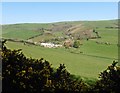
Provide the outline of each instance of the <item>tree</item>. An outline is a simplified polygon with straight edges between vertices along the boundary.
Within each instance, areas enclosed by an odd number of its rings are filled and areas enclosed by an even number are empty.
[[[93,29],[93,32],[95,32],[95,29]]]
[[[73,46],[75,48],[79,48],[80,46],[80,42],[77,40],[75,40]]]
[[[73,46],[73,44],[72,40],[66,40],[64,43],[65,48],[68,48]]]

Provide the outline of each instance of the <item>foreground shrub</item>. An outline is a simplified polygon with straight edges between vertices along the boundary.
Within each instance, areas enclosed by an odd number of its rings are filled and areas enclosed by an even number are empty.
[[[120,93],[120,67],[115,65],[118,63],[114,61],[112,64],[113,65],[108,66],[108,68],[100,74],[100,81],[99,79],[91,90],[92,92],[97,93]]]
[[[57,69],[53,69],[50,63],[42,58],[39,60],[30,58],[26,58],[23,53],[22,53],[20,49],[18,50],[11,50],[6,48],[3,43],[1,54],[2,54],[2,81],[3,85],[2,88],[2,93],[34,93],[49,92],[53,93],[64,92],[79,92],[81,93],[87,91],[87,87],[80,78],[80,80],[77,80],[72,78],[70,73],[65,69],[65,65],[64,64],[60,64],[60,65]]]

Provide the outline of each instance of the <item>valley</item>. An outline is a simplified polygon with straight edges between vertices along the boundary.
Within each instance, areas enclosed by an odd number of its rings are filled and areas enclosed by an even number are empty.
[[[7,45],[8,48],[13,49],[22,49],[22,52],[28,57],[36,58],[38,59],[43,58],[51,63],[54,68],[58,67],[60,63],[64,63],[66,67],[69,72],[76,75],[80,76],[84,78],[96,78],[98,77],[100,72],[102,71],[115,60],[118,60],[118,45],[117,47],[118,41],[118,37],[117,20],[103,20],[101,21],[78,21],[62,22],[38,24],[36,23],[13,24],[9,25],[3,25],[2,38],[7,39],[13,39],[13,41],[7,41],[6,45]],[[59,44],[63,46],[61,47],[54,48],[42,47],[40,44],[42,43],[48,43]],[[73,42],[77,40],[81,43],[80,44],[79,48],[74,48],[73,46]],[[70,41],[70,46],[68,43],[66,48],[64,45],[66,41]],[[25,41],[35,43],[33,44],[23,43],[25,42]],[[14,42],[14,40],[20,40],[23,42]]]

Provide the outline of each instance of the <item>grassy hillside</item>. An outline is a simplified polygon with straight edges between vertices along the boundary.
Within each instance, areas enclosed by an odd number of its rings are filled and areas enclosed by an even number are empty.
[[[58,67],[60,63],[64,63],[69,71],[73,74],[80,75],[83,77],[96,78],[97,78],[99,73],[105,69],[106,67],[107,66],[112,63],[112,61],[116,59],[117,57],[117,47],[113,45],[111,46],[106,46],[96,47],[99,46],[94,43],[95,42],[90,41],[90,42],[83,45],[80,49],[76,50],[73,50],[78,52],[78,50],[83,51],[83,54],[81,54],[71,53],[72,49],[66,50],[65,48],[51,49],[38,46],[26,45],[25,45],[21,43],[8,42],[7,45],[9,48],[16,49],[23,49],[23,51],[27,57],[38,58],[44,58],[52,63],[54,67]],[[111,51],[108,50],[110,49]]]
[[[97,41],[105,42],[109,42],[113,44],[117,44],[118,42],[118,29],[108,29],[104,28],[100,28],[95,30],[100,34],[101,38],[96,40],[99,40]]]
[[[21,39],[27,39],[31,37],[36,35],[41,34],[41,31],[38,30],[38,27],[43,25],[39,25],[37,26],[34,24],[15,24],[13,25],[3,25],[2,31],[2,35],[4,38],[8,38]]]
[[[74,34],[81,35],[83,38],[84,34],[80,33],[83,32],[88,33],[90,35],[94,33],[90,31],[97,28],[101,29],[101,28],[106,30],[105,27],[116,27],[117,25],[117,20],[106,20],[101,21],[76,21],[64,22],[48,23],[44,24],[40,23],[29,23],[19,24],[3,25],[2,28],[2,36],[6,38],[28,39],[35,36],[39,34],[40,36],[44,35],[44,32],[48,31],[52,33],[56,37],[60,36],[64,37],[68,35],[69,33],[73,34],[74,37]],[[57,31],[57,35],[56,33]]]
[[[67,49],[63,48],[65,47],[55,49],[53,48],[46,48],[38,46],[31,45],[15,42],[7,42],[7,46],[10,48],[15,49],[22,49],[25,54],[27,57],[38,58],[44,58],[53,64],[54,67],[58,67],[60,63],[64,63],[69,71],[73,74],[77,75],[81,75],[82,77],[97,78],[99,73],[104,70],[107,66],[111,64],[113,60],[117,60],[118,58],[118,49],[117,45],[118,41],[118,37],[117,20],[105,20],[101,21],[82,21],[62,22],[51,23],[41,24],[33,24],[35,23],[30,24],[24,23],[26,24],[23,24],[3,25],[3,30],[2,37],[7,38],[20,39],[27,40],[31,40],[35,42],[39,42],[43,41],[50,42],[57,42],[62,44],[65,40],[73,38],[72,39],[74,40],[79,39],[82,44],[78,49],[73,48]],[[96,37],[92,39],[91,38],[91,37]],[[98,37],[99,34],[99,39]]]

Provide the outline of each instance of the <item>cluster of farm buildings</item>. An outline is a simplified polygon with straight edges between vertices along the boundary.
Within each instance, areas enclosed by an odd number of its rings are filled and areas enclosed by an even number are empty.
[[[16,42],[24,43],[24,45],[34,45],[46,47],[51,48],[63,47],[64,46],[71,47],[73,43],[73,41],[71,40],[67,40],[63,42],[65,43],[61,44],[56,44],[49,42],[35,42],[31,40],[24,40],[10,39],[5,39],[5,40],[9,41]],[[4,38],[2,39],[4,40]]]
[[[61,47],[66,46],[70,47],[72,45],[72,41],[71,40],[67,40],[62,44],[56,44],[49,42],[34,42],[31,40],[27,40],[26,44],[27,43],[29,42],[30,44],[30,42],[34,44],[35,45],[39,45],[44,47],[53,48]]]
[[[62,47],[62,45],[55,44],[51,43],[41,43],[40,42],[41,46],[51,48]]]

